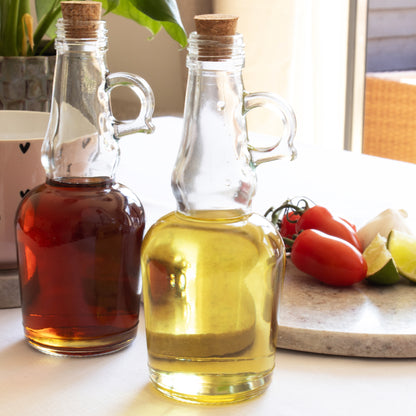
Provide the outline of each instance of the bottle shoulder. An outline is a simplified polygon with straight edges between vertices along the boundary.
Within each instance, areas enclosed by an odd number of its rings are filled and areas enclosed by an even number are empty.
[[[176,210],[177,211],[172,211],[164,215],[157,220],[154,225],[183,224],[188,224],[195,223],[204,224],[208,227],[214,224],[223,225],[230,224],[247,225],[249,224],[263,226],[267,227],[268,226],[275,230],[275,226],[266,218],[258,213],[252,212],[246,213],[242,211],[220,210],[213,210],[199,211],[189,214],[185,214]]]
[[[144,218],[144,212],[143,207],[140,201],[130,189],[117,183],[108,183],[89,185],[82,185],[78,186],[74,184],[59,183],[48,181],[31,190],[20,203],[18,211],[18,215],[25,215],[29,212],[33,211],[40,215],[47,216],[50,212],[55,219],[57,217],[90,215],[94,212],[98,215],[109,217],[116,216],[122,213],[123,216],[137,217]]]
[[[285,256],[285,250],[283,241],[276,229],[268,220],[257,214],[250,214],[233,221],[198,220],[184,216],[175,212],[171,212],[159,220],[149,229],[143,241],[141,254],[143,265],[153,261],[166,265],[173,264],[179,268],[186,264],[198,264],[200,268],[206,267],[215,269],[219,267],[223,270],[232,270],[249,269],[259,264],[278,264]]]
[[[172,240],[178,240],[182,238],[188,239],[191,232],[198,240],[206,238],[212,243],[216,238],[221,239],[226,239],[236,237],[241,237],[260,242],[266,239],[274,240],[279,247],[282,243],[280,235],[275,227],[269,220],[257,213],[251,213],[227,219],[217,215],[198,217],[185,215],[173,210],[159,219],[151,226],[146,236],[146,240],[155,239],[164,239],[163,235]]]

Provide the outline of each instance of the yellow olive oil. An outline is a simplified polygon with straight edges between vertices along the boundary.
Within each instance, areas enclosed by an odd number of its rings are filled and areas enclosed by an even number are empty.
[[[150,373],[151,380],[160,391],[167,395],[183,401],[210,403],[222,403],[240,401],[261,393],[270,382],[275,356],[276,323],[278,299],[283,277],[285,260],[283,243],[274,226],[258,214],[238,215],[231,211],[208,211],[194,216],[173,212],[160,219],[148,232],[143,242],[142,255],[143,294]]]

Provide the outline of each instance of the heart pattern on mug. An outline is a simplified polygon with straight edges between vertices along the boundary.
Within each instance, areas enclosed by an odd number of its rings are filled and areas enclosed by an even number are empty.
[[[21,198],[23,198],[30,190],[31,189],[26,189],[26,191],[22,191],[21,189],[20,194]]]
[[[25,154],[28,150],[30,146],[30,144],[31,143],[27,142],[24,144],[19,144],[19,147],[23,154]]]

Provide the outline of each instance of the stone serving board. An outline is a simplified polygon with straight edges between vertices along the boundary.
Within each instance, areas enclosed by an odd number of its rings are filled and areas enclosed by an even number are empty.
[[[377,286],[362,282],[346,288],[339,288],[328,286],[296,269],[288,258],[287,268],[280,309],[278,339],[277,346],[280,348],[308,352],[336,355],[364,357],[395,358],[416,358],[416,285],[403,279],[394,286]]]

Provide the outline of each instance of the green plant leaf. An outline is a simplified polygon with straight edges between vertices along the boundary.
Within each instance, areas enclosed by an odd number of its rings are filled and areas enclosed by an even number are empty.
[[[130,0],[99,0],[102,4],[103,7],[106,11],[106,15],[111,9],[111,13],[119,15],[127,18],[134,21],[140,25],[145,27],[149,29],[152,34],[156,34],[162,27],[161,23],[152,19],[140,11],[135,6],[131,4]]]
[[[60,5],[60,1],[58,0],[35,0],[35,5],[37,18],[40,19],[46,15],[49,11],[55,8],[59,5]]]
[[[126,17],[135,21],[141,25],[148,28],[152,34],[156,34],[163,26],[168,34],[184,48],[187,43],[187,36],[181,20],[179,11],[175,0],[100,0],[103,5],[104,9],[109,10],[113,13]]]
[[[2,47],[1,54],[5,56],[15,56],[19,54],[18,39],[17,33],[19,22],[18,24],[19,18],[20,0],[9,0],[2,11],[2,21],[3,19],[3,13],[5,14],[5,18],[4,27]]]
[[[119,0],[108,0],[107,3],[106,14],[110,13],[110,12],[118,6],[119,2]]]
[[[61,11],[60,6],[55,7],[57,8],[51,10],[41,18],[34,34],[34,44],[35,42],[34,50],[34,54],[38,54],[40,51],[40,46],[42,42],[45,35],[47,35],[52,39],[54,39],[56,35],[56,23],[57,19],[61,16]],[[52,28],[54,29],[52,32]]]
[[[178,23],[178,21],[182,25],[180,16],[176,1],[168,0],[129,0],[133,5],[144,13],[156,20],[163,21],[169,21],[173,23]]]
[[[19,8],[18,12],[17,29],[16,38],[16,42],[17,48],[19,55],[22,53],[23,31],[24,30],[23,25],[22,18],[24,14],[29,13],[30,13],[30,7],[29,0],[20,0]]]
[[[171,37],[177,41],[182,47],[185,47],[187,43],[187,36],[182,22],[177,4],[175,0],[129,0],[144,13],[152,18],[152,19],[160,21],[165,29]]]
[[[169,35],[183,47],[187,45],[187,36],[182,23],[176,0],[95,0],[101,2],[107,14],[112,13],[128,18],[145,27],[154,35],[163,27]],[[30,0],[0,0],[0,55],[7,56],[20,55],[22,43],[22,26],[21,19],[23,14],[29,12]],[[56,21],[60,16],[60,0],[35,0],[36,14],[39,23],[34,34],[35,47],[33,53],[38,54],[43,54],[40,44],[46,34],[51,39],[55,38],[56,27]]]
[[[36,15],[39,23],[37,28],[35,32],[35,44],[38,45],[42,38],[45,35],[52,39],[55,37],[56,31],[56,23],[58,18],[61,17],[60,6],[60,0],[35,0],[36,11]]]

